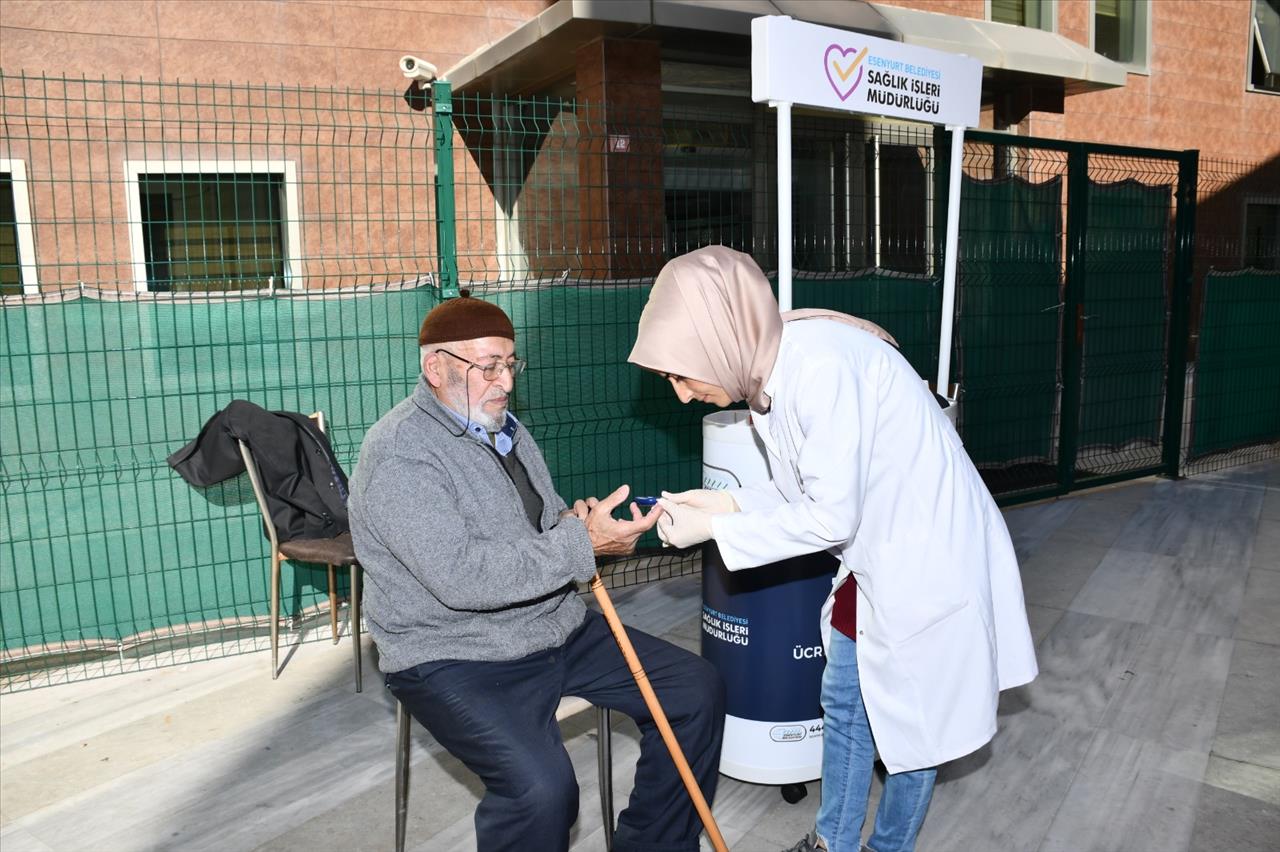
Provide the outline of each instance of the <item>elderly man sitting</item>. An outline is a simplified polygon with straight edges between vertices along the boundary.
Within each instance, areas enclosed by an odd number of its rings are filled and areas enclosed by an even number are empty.
[[[480,777],[486,790],[474,816],[479,849],[565,850],[578,810],[578,786],[554,716],[561,697],[571,694],[634,717],[643,735],[632,797],[618,819],[614,850],[698,850],[699,819],[605,620],[582,603],[575,585],[594,576],[594,556],[631,553],[639,536],[654,525],[661,510],[644,515],[633,502],[630,520],[617,520],[610,514],[628,495],[625,484],[603,499],[578,500],[570,509],[557,493],[536,442],[508,410],[509,395],[526,362],[516,358],[514,326],[500,307],[464,294],[430,311],[419,333],[422,375],[413,393],[373,425],[362,446],[350,485],[349,511],[355,548],[365,572],[365,611],[389,689],[446,749]],[[723,686],[716,671],[700,657],[638,631],[628,632],[708,802],[715,792],[723,721]]]

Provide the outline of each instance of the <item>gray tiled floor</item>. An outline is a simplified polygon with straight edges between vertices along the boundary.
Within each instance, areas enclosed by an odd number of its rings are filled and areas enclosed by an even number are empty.
[[[1000,733],[981,751],[945,766],[918,848],[926,852],[1280,850],[1280,463],[1274,462],[1173,482],[1151,480],[1005,512],[1022,562],[1028,611],[1043,671],[1035,683],[1002,695]],[[378,686],[370,650],[365,694],[351,693],[347,640],[337,649],[311,643],[296,650],[279,682],[269,681],[265,654],[243,656],[0,697],[0,846],[7,852],[30,850],[382,850],[391,848],[393,704]],[[476,780],[416,726],[409,833],[413,850],[474,849],[471,814],[481,790]],[[780,849],[811,827],[821,785],[795,806],[785,803],[774,788],[723,779],[714,811],[731,848],[745,852]],[[683,578],[614,594],[627,622],[696,650],[699,639],[697,578]],[[561,726],[583,789],[581,815],[573,837],[574,850],[603,849],[592,718],[583,713]],[[638,748],[634,726],[624,718],[615,724],[613,781],[618,805],[625,803]]]

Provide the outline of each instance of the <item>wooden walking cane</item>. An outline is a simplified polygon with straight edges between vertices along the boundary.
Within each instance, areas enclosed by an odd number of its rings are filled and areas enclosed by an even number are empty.
[[[645,672],[605,589],[601,578],[598,572],[589,584],[597,601],[667,747],[690,797],[700,817],[715,852],[727,852],[727,847],[712,814]]]

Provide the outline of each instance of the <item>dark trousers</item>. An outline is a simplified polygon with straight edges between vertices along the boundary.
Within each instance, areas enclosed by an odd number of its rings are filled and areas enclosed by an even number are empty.
[[[453,755],[479,776],[487,789],[474,815],[478,848],[484,852],[514,850],[544,852],[569,849],[569,832],[578,815],[579,791],[571,762],[563,744],[555,713],[562,696],[577,696],[634,718],[643,737],[629,806],[619,815],[613,846],[615,852],[697,852],[701,823],[640,692],[602,615],[590,611],[582,625],[559,647],[509,662],[436,661],[387,675],[386,683],[411,714]],[[716,789],[724,714],[723,683],[714,668],[700,657],[638,630],[627,632],[706,799],[711,803]]]

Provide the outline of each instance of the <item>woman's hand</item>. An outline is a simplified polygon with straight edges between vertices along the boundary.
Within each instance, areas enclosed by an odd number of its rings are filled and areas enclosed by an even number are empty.
[[[682,505],[711,514],[719,514],[737,512],[739,508],[733,498],[726,490],[695,489],[674,493],[663,491],[661,495],[669,504]]]
[[[658,534],[664,543],[674,548],[686,548],[704,542],[713,537],[712,524],[713,513],[696,508],[689,504],[676,503],[665,497],[657,505],[666,512],[658,525]]]

